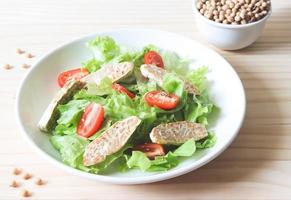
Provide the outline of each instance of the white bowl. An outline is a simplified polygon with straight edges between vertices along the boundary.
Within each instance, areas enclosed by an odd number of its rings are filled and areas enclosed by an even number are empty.
[[[243,25],[234,25],[218,23],[208,19],[201,14],[198,10],[196,6],[195,0],[193,4],[193,9],[195,13],[196,17],[196,24],[198,29],[200,33],[208,42],[221,49],[226,50],[235,50],[244,48],[250,45],[256,41],[262,33],[266,23],[271,14],[271,9],[266,16],[258,21],[251,23]]]
[[[16,115],[22,134],[33,148],[44,157],[55,165],[75,175],[99,181],[121,184],[137,184],[155,182],[175,177],[184,174],[200,167],[215,158],[227,148],[236,136],[242,124],[244,118],[246,103],[244,90],[241,82],[238,76],[231,66],[223,57],[206,47],[192,40],[176,34],[156,30],[134,29],[127,29],[123,30],[104,31],[72,41],[52,51],[43,57],[36,63],[22,82],[17,95],[16,106]],[[161,48],[176,51],[180,56],[192,58],[196,60],[192,67],[194,68],[203,65],[209,66],[210,72],[208,76],[210,83],[210,96],[220,109],[220,113],[216,121],[210,128],[215,131],[218,139],[217,143],[214,147],[198,152],[192,157],[184,161],[175,168],[167,172],[159,173],[144,173],[135,169],[125,173],[116,172],[104,175],[99,175],[91,174],[75,169],[63,164],[57,151],[53,148],[48,139],[48,135],[39,131],[36,125],[46,107],[52,98],[55,92],[59,89],[56,82],[56,78],[59,73],[70,68],[78,66],[84,61],[91,58],[91,54],[84,44],[99,34],[111,36],[119,43],[135,47],[141,47],[148,44],[154,44]]]

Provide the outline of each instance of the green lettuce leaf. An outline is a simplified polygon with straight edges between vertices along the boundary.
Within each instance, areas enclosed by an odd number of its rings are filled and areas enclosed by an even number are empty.
[[[140,97],[135,97],[135,99],[132,99],[125,94],[116,92],[114,91],[111,95],[106,98],[106,103],[104,104],[103,105],[105,109],[106,115],[110,117],[110,119],[120,120],[130,116],[137,116],[142,119],[144,119],[154,111],[151,106],[150,108],[145,101]]]
[[[119,54],[120,52],[120,48],[112,38],[107,36],[98,36],[93,40],[91,40],[88,44],[89,48],[91,48],[94,54],[95,59],[105,62],[109,61]]]
[[[121,53],[109,62],[117,63],[126,62],[126,61],[128,62],[132,62],[136,65],[134,66],[139,66],[141,55],[142,57],[142,51],[130,50],[124,49],[120,52]]]
[[[107,36],[98,36],[93,40],[89,41],[87,45],[92,51],[94,55],[94,58],[90,59],[82,64],[83,67],[87,69],[90,73],[94,72],[100,69],[103,64],[108,62],[114,58],[114,57],[118,56],[120,52],[120,48],[112,38]]]
[[[79,122],[82,113],[85,108],[90,102],[86,100],[72,100],[66,104],[57,106],[60,113],[60,117],[57,121],[57,125],[54,130],[53,133],[55,135],[72,135],[76,134],[76,128]]]
[[[163,78],[163,83],[162,87],[165,91],[169,93],[173,93],[177,95],[177,96],[181,98],[185,98],[186,94],[185,90],[184,89],[184,81],[175,74],[173,73],[167,73]]]
[[[179,147],[173,152],[168,152],[167,155],[163,156],[158,156],[153,160],[149,160],[146,155],[145,153],[138,151],[133,151],[131,157],[127,158],[127,162],[126,162],[128,169],[134,168],[138,168],[142,170],[143,171],[166,171],[178,165],[180,156],[181,157],[188,157],[192,156],[195,152],[196,151],[196,147],[194,139],[190,139]],[[123,169],[124,171],[124,167],[123,165]]]
[[[203,116],[207,116],[211,111],[211,104],[204,106],[199,102],[189,101],[188,102],[185,107],[184,112],[185,118],[187,121],[194,122],[198,122],[198,118]],[[204,120],[203,123],[204,124],[206,123],[207,125],[207,121]]]
[[[90,73],[94,72],[100,69],[103,63],[102,61],[99,61],[94,58],[93,58],[89,60],[83,63],[82,62],[82,67],[86,68]]]
[[[198,88],[201,93],[206,90],[207,84],[207,79],[206,75],[208,72],[208,68],[206,67],[201,67],[196,70],[192,71],[191,72],[187,74],[186,79],[190,81],[192,83]]]
[[[76,126],[72,126],[68,127],[62,124],[58,124],[55,128],[54,132],[53,130],[53,135],[72,135],[76,134]]]
[[[92,102],[98,103],[102,105],[105,104],[106,100],[106,97],[94,95],[88,94],[88,90],[87,89],[83,89],[81,90],[75,94],[73,98],[76,100],[86,100]]]
[[[208,134],[208,136],[206,138],[196,142],[196,145],[197,149],[202,149],[209,148],[213,147],[216,143],[217,139],[216,135],[214,134],[215,133],[210,131]]]
[[[148,92],[152,91],[157,90],[157,85],[156,83],[152,81],[149,81],[145,83],[141,82],[137,82],[138,91],[140,95],[143,95]]]
[[[93,96],[95,95],[100,96],[111,94],[113,92],[112,85],[112,80],[110,78],[106,77],[102,79],[98,85],[94,83],[88,83],[87,86],[87,94]]]
[[[196,150],[196,147],[194,139],[191,139],[189,140],[179,147],[173,152],[174,156],[179,157],[179,156],[182,157],[188,157],[193,155]]]
[[[127,162],[127,166],[130,168],[137,167],[141,169],[142,171],[146,171],[151,165],[151,162],[143,152],[138,151],[134,151],[133,150],[132,155]]]
[[[58,109],[60,113],[60,117],[57,121],[58,124],[61,124],[67,127],[74,125],[78,123],[80,118],[80,115],[84,109],[89,103],[89,101],[85,100],[71,100],[71,101],[64,105],[60,105],[59,104]]]
[[[162,51],[161,55],[163,59],[164,64],[166,69],[172,72],[174,72],[178,74],[178,75],[185,76],[189,71],[189,67],[190,61],[186,59],[181,59],[175,52],[169,51]]]
[[[83,154],[84,150],[88,143],[88,141],[77,136],[72,136],[70,135],[62,136],[55,135],[50,138],[51,144],[60,152],[62,159],[64,163],[75,168],[77,168],[78,167],[80,163],[79,159]]]
[[[116,121],[127,118],[127,117],[132,116],[136,116],[137,114],[136,108],[135,104],[132,99],[127,96],[126,94],[120,93],[114,91],[112,95],[107,97],[106,100],[105,104],[103,104],[103,106],[105,109],[106,116],[107,116]]]

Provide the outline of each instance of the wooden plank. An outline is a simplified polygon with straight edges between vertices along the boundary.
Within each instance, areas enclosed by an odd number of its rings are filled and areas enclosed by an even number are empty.
[[[85,1],[75,0],[49,0],[45,1],[29,0],[0,1],[0,66],[9,63],[16,67],[8,71],[0,68],[0,119],[1,123],[0,146],[0,199],[20,199],[21,188],[10,188],[9,184],[13,179],[21,181],[23,188],[33,191],[32,199],[136,199],[165,199],[169,200],[192,199],[291,199],[291,145],[291,109],[290,105],[291,95],[291,1],[281,0],[273,1],[273,14],[268,22],[263,34],[255,44],[245,49],[231,52],[219,50],[207,44],[196,30],[191,0],[180,1],[176,0],[125,0],[121,1],[113,0],[89,0]],[[246,119],[239,135],[230,148],[212,162],[201,168],[186,175],[170,180],[152,184],[129,186],[113,185],[95,182],[70,175],[48,163],[31,150],[26,142],[22,139],[16,126],[14,111],[15,95],[20,79],[28,72],[19,66],[24,63],[32,64],[37,58],[60,44],[85,34],[104,29],[124,28],[127,27],[157,28],[182,34],[200,41],[214,49],[224,56],[234,67],[239,74],[246,89],[248,105]],[[21,176],[15,176],[10,172],[15,166],[48,180],[47,186],[36,186],[32,180],[24,181]],[[22,55],[16,55],[14,50],[19,47],[34,54],[36,58],[28,60]]]

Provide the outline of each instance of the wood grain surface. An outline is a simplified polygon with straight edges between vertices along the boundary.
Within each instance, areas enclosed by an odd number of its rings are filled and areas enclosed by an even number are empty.
[[[70,175],[52,165],[38,156],[22,138],[16,125],[14,109],[15,95],[21,78],[29,71],[21,68],[21,64],[26,63],[31,64],[39,57],[60,44],[85,34],[104,29],[135,27],[155,28],[175,32],[192,38],[208,45],[197,32],[190,0],[85,0],[48,0],[44,1],[32,0],[0,0],[0,66],[8,63],[14,66],[10,71],[0,68],[0,125],[0,199],[21,199],[21,193],[24,188],[33,192],[31,199],[117,199],[121,200],[158,199],[176,200],[181,199],[291,199],[291,44],[291,0],[273,0],[273,14],[266,26],[264,33],[256,43],[245,49],[231,52],[214,49],[222,55],[232,64],[242,80],[246,90],[248,106],[245,122],[236,140],[221,156],[205,166],[189,174],[169,180],[152,184],[125,186],[105,184],[87,180]],[[21,176],[14,176],[11,172],[14,167],[21,167],[24,171],[33,173],[34,177],[41,177],[48,181],[45,186],[36,186],[32,180],[24,181]],[[14,52],[19,46],[37,57],[28,60],[24,55],[18,55]],[[8,187],[13,179],[21,181],[21,187],[17,188]]]

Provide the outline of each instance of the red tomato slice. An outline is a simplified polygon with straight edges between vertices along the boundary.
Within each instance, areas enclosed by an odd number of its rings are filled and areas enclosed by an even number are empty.
[[[91,103],[86,107],[84,112],[78,125],[77,130],[78,135],[82,136],[87,138],[91,136],[99,130],[102,124],[104,117],[104,108],[100,105],[96,103]]]
[[[89,74],[89,71],[87,69],[83,68],[79,68],[77,69],[73,69],[68,71],[62,72],[63,73],[59,74],[58,79],[58,83],[60,87],[63,87],[66,83],[68,81],[72,79],[80,80],[82,78]]]
[[[169,94],[163,91],[150,91],[152,92],[149,92],[145,95],[145,99],[150,106],[155,106],[161,109],[168,110],[170,110],[176,108],[179,102],[179,97],[174,94]]]
[[[124,87],[122,85],[115,83],[112,85],[112,87],[113,89],[120,93],[123,93],[127,95],[131,98],[134,98],[135,96],[135,94],[134,94],[129,91]]]
[[[164,64],[162,58],[157,52],[153,51],[150,51],[144,55],[144,63],[147,64],[153,64],[159,67],[164,68]]]
[[[153,143],[146,143],[144,144],[138,145],[133,148],[135,150],[137,150],[143,152],[147,155],[148,158],[153,159],[156,157],[154,156],[161,156],[165,155],[165,152],[163,146],[159,144]]]

